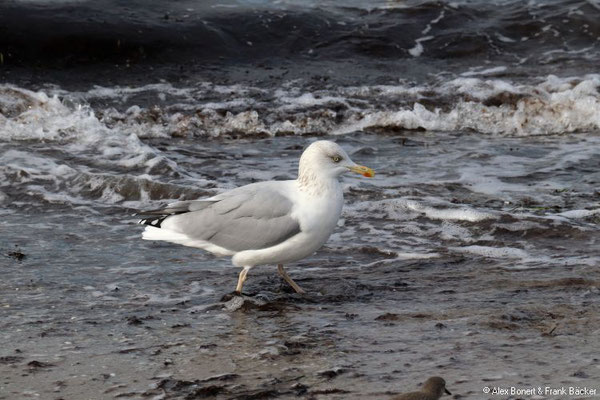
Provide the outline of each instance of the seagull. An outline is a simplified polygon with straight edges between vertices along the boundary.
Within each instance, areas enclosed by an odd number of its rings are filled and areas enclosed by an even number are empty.
[[[445,394],[451,395],[451,392],[445,387],[446,383],[444,379],[436,376],[428,378],[424,383],[421,390],[419,391],[407,393],[394,397],[392,400],[438,400]]]
[[[202,249],[218,256],[231,256],[233,265],[241,268],[235,292],[240,295],[249,269],[259,265],[276,264],[280,275],[297,293],[304,293],[303,289],[293,281],[284,268],[284,264],[292,263],[311,255],[326,242],[336,226],[343,207],[343,190],[339,179],[342,174],[350,171],[372,178],[375,172],[370,168],[355,164],[339,145],[332,141],[318,140],[309,145],[302,154],[299,162],[298,177],[294,180],[257,182],[230,190],[209,198],[190,201],[181,201],[169,204],[165,208],[137,213],[145,217],[138,222],[146,226],[141,237],[146,240],[159,240]]]

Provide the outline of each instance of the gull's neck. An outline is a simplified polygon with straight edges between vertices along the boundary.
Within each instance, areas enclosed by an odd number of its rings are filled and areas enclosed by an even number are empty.
[[[301,191],[314,196],[319,196],[324,195],[333,191],[336,192],[340,190],[341,186],[337,177],[328,177],[318,173],[312,168],[304,168],[301,164],[297,181],[298,186]]]

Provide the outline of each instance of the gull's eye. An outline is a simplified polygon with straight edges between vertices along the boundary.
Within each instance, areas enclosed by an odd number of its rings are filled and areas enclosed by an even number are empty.
[[[339,156],[333,156],[332,159],[334,163],[338,163],[343,159]]]

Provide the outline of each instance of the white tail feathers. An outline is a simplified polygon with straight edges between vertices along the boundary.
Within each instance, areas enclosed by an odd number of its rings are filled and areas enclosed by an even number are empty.
[[[163,229],[152,226],[146,226],[146,227],[142,234],[142,239],[147,240],[156,240],[165,241],[186,246],[198,248],[208,251],[218,256],[230,256],[235,254],[236,252],[221,247],[206,241],[192,238],[185,234],[172,231],[167,229]]]
[[[180,233],[175,232],[165,229],[158,228],[153,226],[147,226],[142,234],[142,239],[147,240],[158,240],[171,242],[180,244],[184,244],[186,242],[190,242],[191,240],[187,235]]]

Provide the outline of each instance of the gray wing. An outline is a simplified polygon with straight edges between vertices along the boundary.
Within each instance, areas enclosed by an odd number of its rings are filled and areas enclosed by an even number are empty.
[[[206,199],[201,200],[181,201],[171,203],[166,206],[162,208],[137,212],[133,215],[140,216],[161,216],[184,213],[201,210],[207,207],[212,204],[218,200]],[[145,219],[141,220],[145,222]]]
[[[293,204],[289,198],[282,194],[274,186],[279,182],[266,182],[241,187],[204,201],[186,202],[189,211],[170,216],[162,223],[162,227],[184,234],[193,239],[203,240],[232,251],[240,251],[252,249],[261,249],[273,246],[283,242],[301,231],[299,223],[291,215]],[[179,203],[178,210],[185,206]]]

